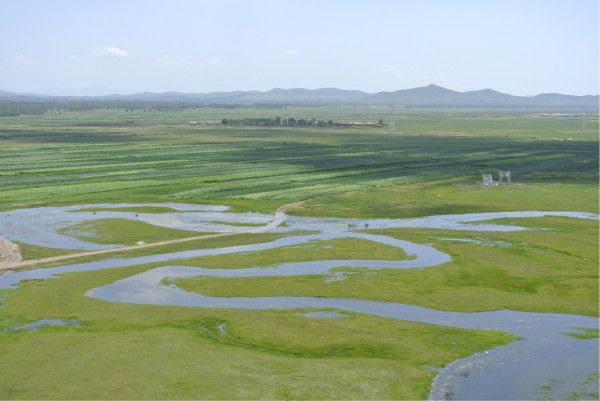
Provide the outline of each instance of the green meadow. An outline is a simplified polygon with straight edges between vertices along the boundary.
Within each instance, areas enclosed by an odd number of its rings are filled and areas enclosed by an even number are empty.
[[[410,269],[384,269],[380,270],[336,268],[337,272],[347,272],[347,278],[337,281],[325,281],[321,275],[286,277],[221,278],[206,277],[179,279],[176,283],[184,289],[214,296],[275,296],[288,295],[345,298],[359,298],[421,305],[436,309],[469,312],[506,309],[526,311],[567,313],[598,316],[598,223],[593,221],[576,221],[572,219],[547,217],[538,219],[515,219],[514,224],[531,226],[531,231],[503,233],[479,233],[430,229],[389,229],[368,231],[414,242],[431,244],[437,249],[452,255],[452,262],[422,270]],[[233,255],[197,258],[185,261],[177,261],[177,265],[194,265],[203,267],[236,268],[247,266],[249,258],[257,266],[269,266],[279,263],[305,260],[307,251],[319,259],[362,259],[375,255],[380,259],[405,259],[392,247],[363,240],[346,239],[312,243],[303,247],[284,248],[247,255]]]
[[[72,225],[57,231],[61,234],[101,244],[134,245],[140,241],[147,243],[202,235],[202,233],[156,226],[140,221],[125,219],[112,218],[114,219],[99,219]]]
[[[326,197],[329,205],[333,196],[338,201],[364,203],[359,192],[378,193],[374,202],[393,202],[394,192],[410,185],[447,184],[449,192],[459,184],[476,186],[481,173],[507,169],[511,171],[515,182],[524,185],[589,185],[597,182],[598,120],[586,117],[585,126],[577,119],[543,118],[535,114],[519,115],[476,112],[449,114],[445,112],[408,111],[406,116],[396,113],[397,132],[391,135],[386,128],[285,128],[190,126],[184,120],[210,118],[220,110],[211,108],[194,113],[137,113],[130,113],[133,124],[119,124],[126,116],[125,112],[87,114],[67,113],[36,117],[0,118],[0,142],[2,154],[0,161],[0,209],[39,205],[93,202],[166,201],[226,203],[242,210],[270,212],[287,201],[310,199],[318,202]],[[285,112],[312,115],[315,109],[240,109],[240,114]],[[320,113],[343,113],[356,112],[355,108],[326,108]],[[537,200],[536,193],[521,191],[513,197],[516,204],[521,197]]]
[[[192,398],[241,399],[306,399],[425,398],[435,371],[431,368],[512,340],[510,335],[498,332],[461,330],[353,314],[341,319],[317,319],[305,317],[298,311],[246,311],[147,306],[109,303],[85,297],[86,290],[124,278],[148,267],[129,268],[70,274],[56,280],[26,282],[18,290],[5,292],[0,321],[1,351],[0,366],[4,373],[0,382],[0,394],[7,399],[51,398],[56,399],[188,399]],[[8,327],[49,316],[80,320],[80,325],[71,327],[46,327],[34,332],[11,332]],[[226,325],[223,333],[218,328],[220,324]]]
[[[289,215],[355,217],[411,217],[453,213],[532,210],[598,211],[598,117],[558,118],[539,117],[537,111],[395,109],[396,132],[383,128],[302,128],[224,127],[214,123],[224,118],[292,117],[360,121],[390,120],[389,107],[358,107],[218,108],[191,109],[179,112],[132,112],[104,110],[0,118],[0,210],[89,203],[176,202],[229,205],[233,210],[271,213],[286,203],[305,201]],[[66,274],[52,280],[28,280],[15,289],[0,291],[0,399],[425,399],[438,366],[515,340],[511,335],[497,331],[457,329],[351,313],[342,318],[311,318],[296,310],[248,311],[122,304],[85,297],[85,292],[166,263]],[[354,298],[398,302],[451,311],[487,311],[505,309],[598,316],[598,221],[548,217],[501,221],[530,228],[526,231],[493,233],[431,229],[391,229],[367,231],[431,246],[452,256],[450,263],[424,269],[380,270],[337,268],[346,275],[344,280],[327,280],[322,276],[177,279],[175,286],[213,296],[258,296],[287,295]],[[176,264],[214,268],[269,266],[284,262],[332,259],[407,259],[402,250],[366,240],[345,238],[249,253],[183,259]],[[194,236],[202,233],[157,227],[136,220],[102,219],[67,227],[61,233],[103,244],[133,245]],[[35,266],[44,267],[94,260],[271,241],[297,232],[234,235],[77,258]],[[15,326],[44,318],[75,319],[78,325],[13,331]],[[511,170],[512,186],[481,188],[481,173]],[[74,252],[19,243],[24,259],[34,259]],[[122,209],[136,213],[162,213],[170,209],[152,206]],[[585,331],[572,336],[591,339],[598,333]]]

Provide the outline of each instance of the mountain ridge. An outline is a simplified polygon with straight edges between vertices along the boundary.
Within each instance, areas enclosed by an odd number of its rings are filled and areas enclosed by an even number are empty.
[[[189,93],[172,91],[164,92],[141,92],[130,94],[114,94],[99,96],[60,96],[10,92],[0,89],[0,101],[16,102],[25,101],[89,101],[96,102],[109,101],[132,102],[179,102],[212,105],[224,104],[250,105],[395,105],[404,107],[499,108],[598,108],[599,95],[586,95],[580,96],[555,93],[543,93],[533,96],[518,96],[500,92],[490,88],[461,92],[442,87],[434,84],[426,86],[392,91],[382,91],[375,93],[329,87],[313,89],[297,88],[276,88],[266,91],[226,91],[203,93]]]

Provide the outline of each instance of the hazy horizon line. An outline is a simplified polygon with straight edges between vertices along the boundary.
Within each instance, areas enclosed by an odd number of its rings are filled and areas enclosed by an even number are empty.
[[[307,90],[312,91],[326,89],[333,89],[345,91],[355,91],[362,92],[366,94],[391,93],[406,90],[425,88],[433,86],[455,92],[460,93],[465,93],[489,90],[508,95],[519,97],[533,97],[544,94],[556,94],[581,97],[588,96],[600,96],[599,92],[580,95],[576,94],[552,91],[543,91],[536,94],[519,95],[494,89],[490,87],[463,91],[449,88],[438,84],[431,83],[427,85],[388,90],[381,90],[374,92],[350,88],[344,88],[333,86],[323,86],[311,88],[303,87],[273,87],[267,90],[251,89],[218,90],[214,91],[193,91],[171,90],[124,90],[108,91],[104,94],[72,94],[74,90],[62,90],[62,94],[58,91],[54,91],[46,92],[42,89],[33,91],[9,90],[0,88],[1,91],[19,95],[29,95],[55,97],[95,97],[118,96],[128,96],[145,93],[158,94],[172,93],[187,94],[207,94],[222,93],[245,92],[253,92],[266,93],[275,90]]]

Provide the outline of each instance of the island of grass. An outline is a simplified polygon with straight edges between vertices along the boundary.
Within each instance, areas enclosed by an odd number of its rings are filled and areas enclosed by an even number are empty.
[[[69,226],[59,230],[59,233],[65,235],[96,243],[103,244],[134,245],[141,242],[145,243],[149,243],[181,238],[199,236],[207,233],[169,228],[154,225],[136,220],[116,218],[100,219],[87,221]]]
[[[575,327],[573,328],[577,330],[576,332],[572,332],[566,333],[564,334],[580,339],[595,339],[600,338],[600,330],[598,329],[584,328]]]

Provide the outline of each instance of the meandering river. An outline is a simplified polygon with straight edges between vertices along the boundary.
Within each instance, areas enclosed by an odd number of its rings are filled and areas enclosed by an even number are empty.
[[[154,262],[173,262],[173,265],[151,269],[108,285],[91,290],[85,295],[112,302],[218,308],[255,309],[270,309],[331,308],[411,321],[464,328],[501,330],[514,334],[520,338],[510,344],[452,362],[439,372],[432,386],[430,399],[538,399],[541,388],[551,383],[551,388],[546,387],[545,397],[567,398],[575,389],[581,393],[597,390],[598,339],[578,339],[564,334],[587,328],[598,328],[599,318],[564,314],[518,312],[509,310],[469,313],[442,311],[406,304],[358,299],[284,296],[274,297],[212,297],[189,292],[167,283],[176,278],[201,276],[220,277],[255,277],[318,274],[329,275],[332,269],[340,267],[357,267],[375,269],[410,269],[437,266],[451,260],[450,256],[428,245],[418,244],[386,236],[354,231],[370,229],[418,227],[478,231],[521,231],[524,227],[486,222],[494,219],[552,216],[588,219],[599,219],[597,214],[574,212],[551,212],[537,211],[460,214],[404,219],[349,219],[278,216],[274,217],[266,214],[228,212],[227,207],[180,204],[150,204],[173,208],[173,213],[139,213],[114,210],[84,211],[90,208],[106,209],[149,205],[123,204],[101,204],[12,210],[0,213],[0,235],[12,240],[50,247],[87,250],[113,248],[118,246],[102,245],[60,234],[60,229],[85,221],[109,218],[135,219],[159,226],[202,232],[274,232],[291,233],[286,237],[267,242],[210,249],[199,249],[128,258],[109,258],[99,261],[66,265],[49,268],[7,272],[0,276],[0,288],[10,288],[27,279],[50,279],[64,273],[131,266]],[[258,251],[335,238],[358,238],[400,248],[408,255],[408,259],[391,261],[375,260],[324,260],[281,264],[269,267],[248,267],[237,269],[218,269],[175,265],[176,261],[193,257]],[[299,229],[317,233],[294,235]],[[227,224],[256,224],[252,227]],[[285,219],[286,226],[279,225]]]

